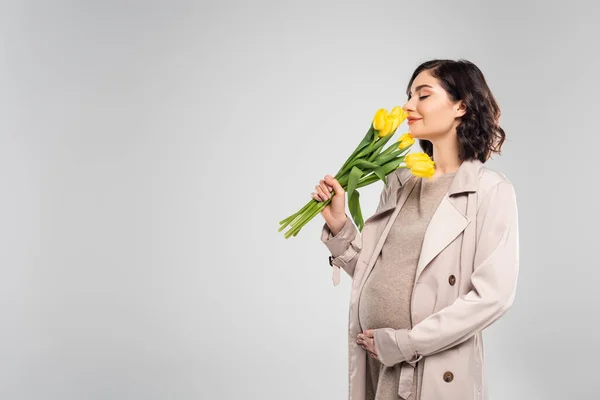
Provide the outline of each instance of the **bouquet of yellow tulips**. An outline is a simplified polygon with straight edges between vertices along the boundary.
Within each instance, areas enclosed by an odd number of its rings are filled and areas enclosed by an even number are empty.
[[[348,195],[348,205],[351,215],[359,230],[362,231],[364,223],[360,206],[358,188],[366,186],[380,180],[386,184],[385,176],[400,168],[409,168],[415,176],[430,178],[434,173],[434,163],[426,153],[406,153],[415,141],[409,133],[405,133],[392,145],[383,150],[384,146],[391,138],[400,124],[407,118],[408,114],[401,107],[395,106],[390,113],[384,108],[377,110],[368,132],[334,177]],[[301,229],[305,225],[324,209],[330,203],[331,197],[326,201],[319,201],[312,199],[301,209],[280,222],[279,232],[288,226],[292,227],[285,234],[286,239],[292,236],[296,236]],[[336,193],[332,192],[332,196]]]

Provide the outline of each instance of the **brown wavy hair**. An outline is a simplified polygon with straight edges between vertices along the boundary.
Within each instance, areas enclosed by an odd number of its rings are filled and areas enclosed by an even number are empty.
[[[505,132],[499,125],[500,109],[480,69],[472,62],[462,59],[457,60],[435,59],[423,63],[416,68],[408,84],[406,94],[410,96],[410,87],[419,73],[426,70],[437,79],[452,101],[462,100],[466,107],[466,111],[456,129],[459,146],[459,157],[461,161],[477,158],[484,163],[495,153],[501,154],[501,148],[505,140]],[[431,157],[433,156],[433,145],[429,140],[419,139],[419,144],[423,151]]]

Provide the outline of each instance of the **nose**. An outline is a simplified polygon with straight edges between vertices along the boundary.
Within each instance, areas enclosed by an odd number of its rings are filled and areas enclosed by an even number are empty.
[[[407,100],[402,107],[405,111],[410,112],[410,111],[414,111],[414,107],[412,105],[411,100]]]

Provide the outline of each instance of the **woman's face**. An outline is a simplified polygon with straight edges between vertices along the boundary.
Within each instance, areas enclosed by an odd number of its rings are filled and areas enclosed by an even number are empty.
[[[447,93],[440,85],[437,79],[432,76],[429,71],[425,70],[418,74],[411,85],[409,98],[402,108],[408,113],[409,125],[408,125],[411,136],[415,138],[430,140],[442,137],[453,131],[460,122],[459,118],[466,113],[461,102],[452,103]],[[410,123],[410,118],[417,118],[418,120]]]

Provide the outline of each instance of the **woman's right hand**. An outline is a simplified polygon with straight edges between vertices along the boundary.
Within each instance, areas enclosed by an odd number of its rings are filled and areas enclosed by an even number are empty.
[[[330,175],[326,175],[315,187],[316,192],[311,194],[316,201],[326,201],[331,197],[331,201],[321,212],[321,214],[324,218],[333,235],[335,235],[342,229],[345,224],[347,219],[345,211],[346,206],[345,202],[346,200],[345,191],[334,177]],[[333,188],[334,195],[330,194]]]

